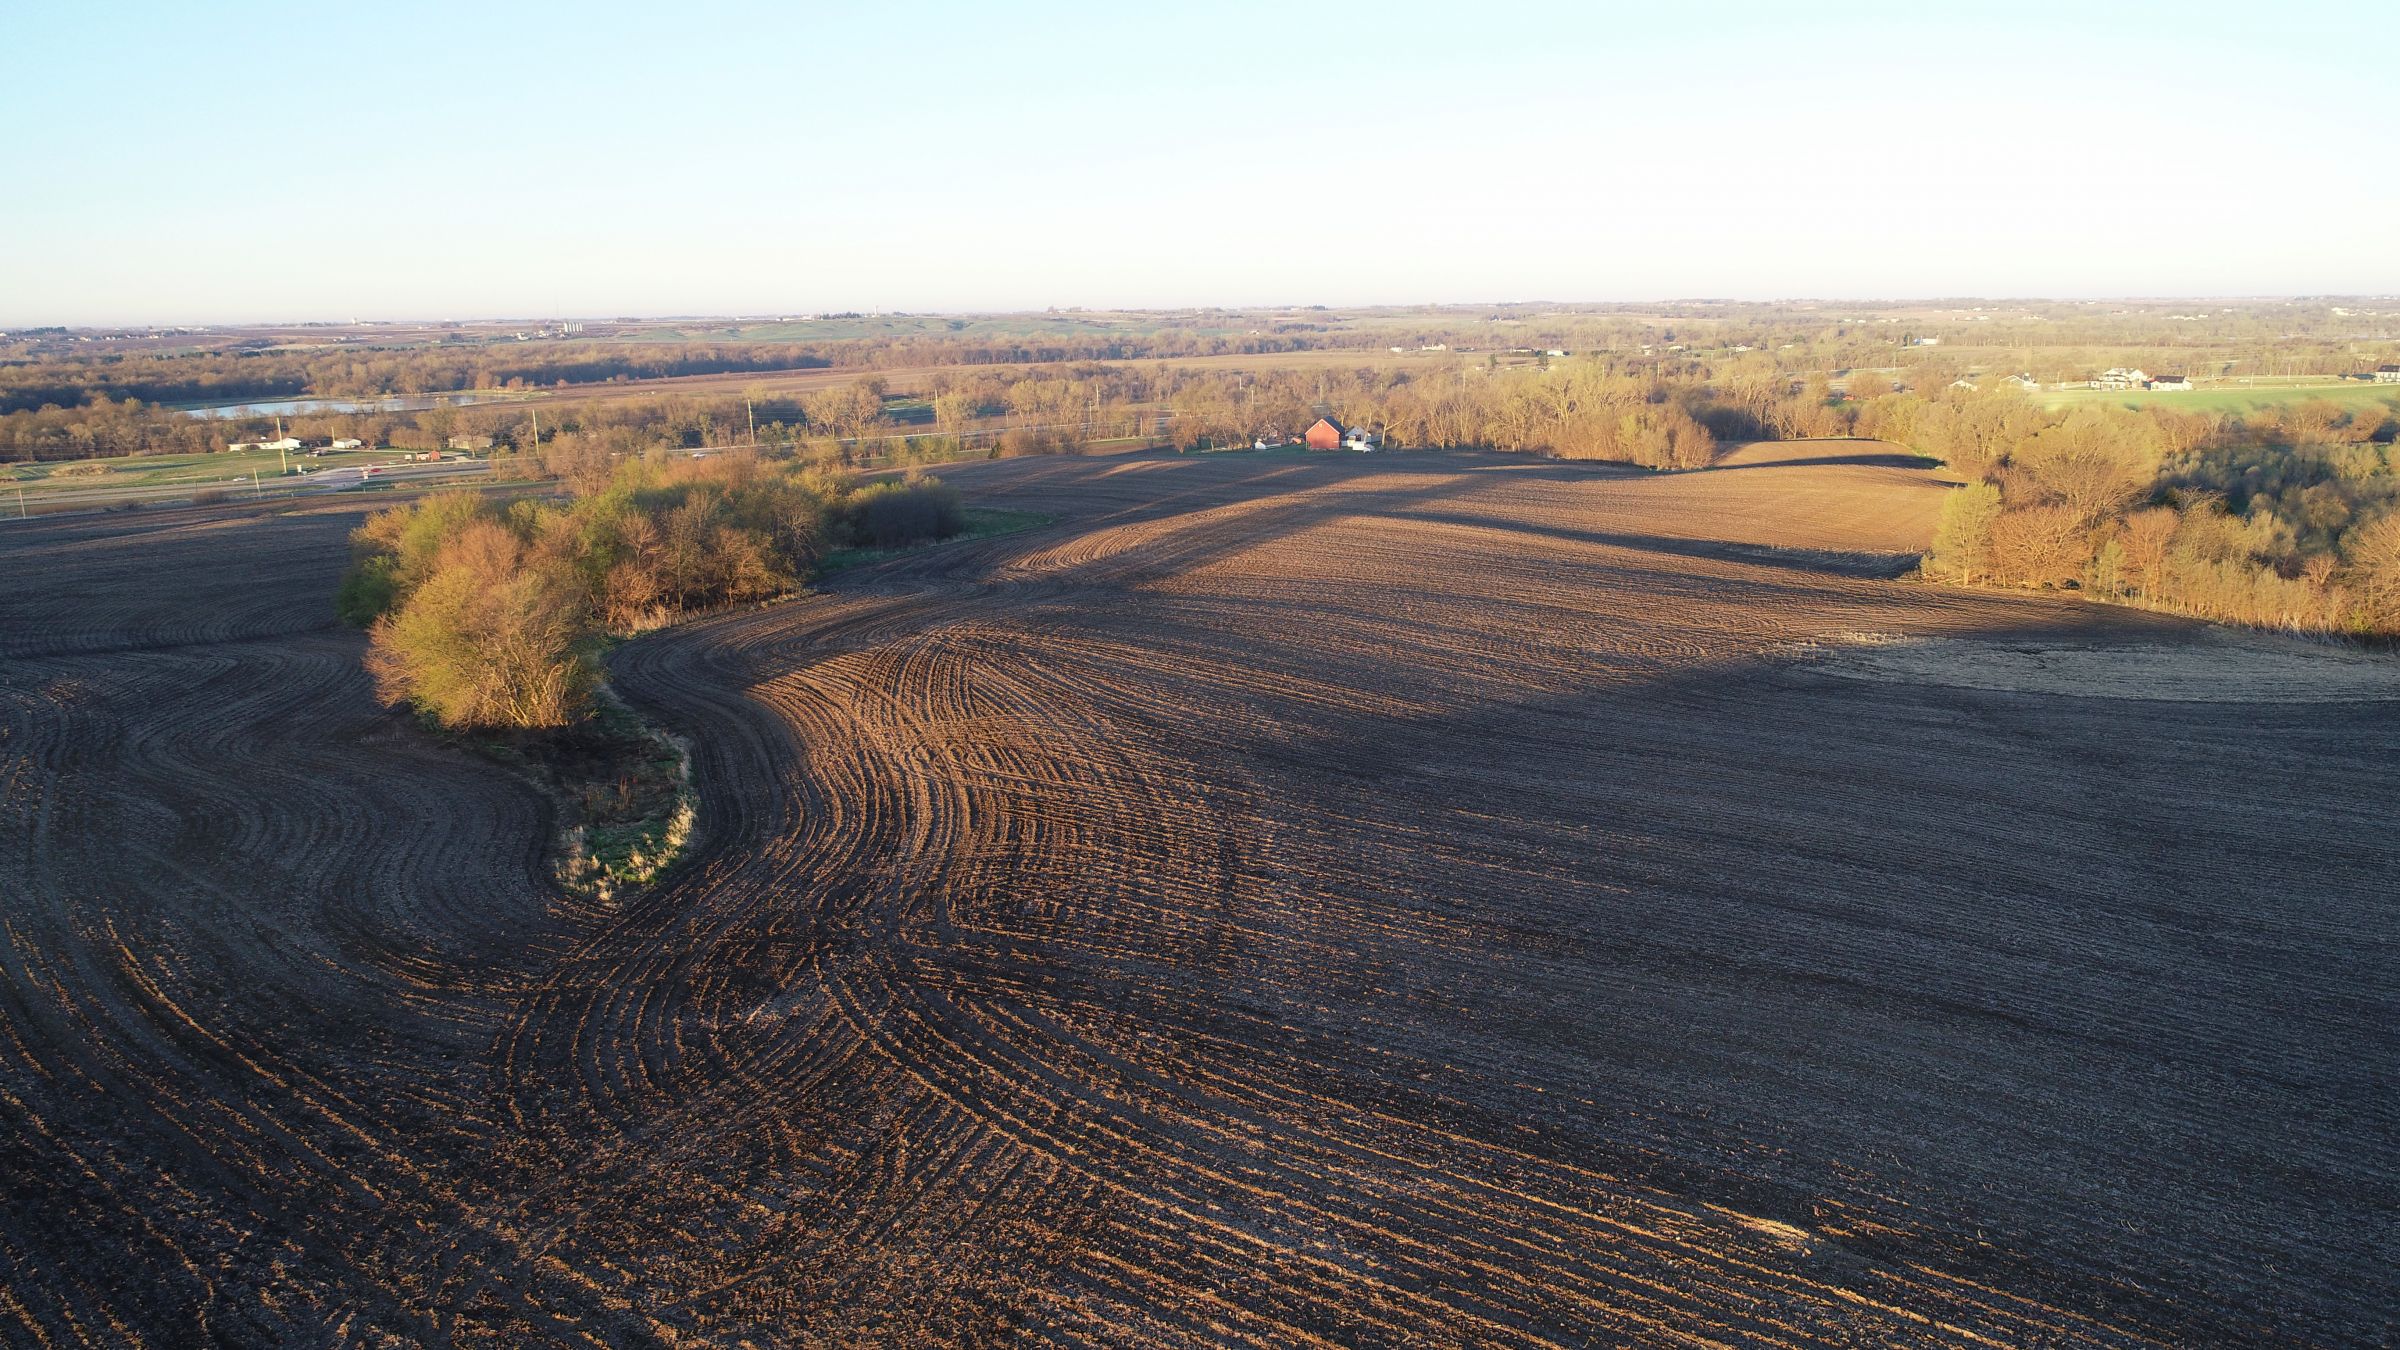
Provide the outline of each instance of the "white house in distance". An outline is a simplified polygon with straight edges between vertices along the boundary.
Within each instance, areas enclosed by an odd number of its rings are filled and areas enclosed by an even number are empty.
[[[2148,388],[2153,391],[2168,392],[2190,391],[2193,386],[2188,377],[2180,374],[2162,374],[2152,379],[2148,384]]]
[[[2109,390],[2138,389],[2147,387],[2151,378],[2139,368],[2111,368],[2090,381],[2090,388]]]
[[[1370,452],[1379,448],[1380,438],[1376,433],[1363,427],[1351,427],[1343,438],[1343,447],[1351,451]]]
[[[298,438],[286,436],[272,441],[261,442],[258,447],[262,450],[272,450],[285,452],[296,451],[302,448],[302,443]]]
[[[2040,388],[2040,383],[2026,372],[2005,377],[2003,383],[2024,392],[2037,392]]]
[[[355,450],[363,448],[363,440],[356,438],[343,438],[333,440],[327,448],[338,451],[347,450]]]
[[[2400,365],[2386,364],[2379,366],[2373,374],[2374,382],[2388,384],[2400,384]]]

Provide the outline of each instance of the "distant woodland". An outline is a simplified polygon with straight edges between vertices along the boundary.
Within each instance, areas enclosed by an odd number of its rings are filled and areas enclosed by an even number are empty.
[[[2369,384],[2376,365],[2400,362],[2400,315],[2317,302],[1896,311],[1692,303],[1679,306],[1027,318],[1023,333],[992,332],[999,320],[888,320],[877,335],[807,341],[436,341],[397,347],[217,346],[95,353],[55,336],[0,345],[0,461],[205,452],[267,430],[266,420],[188,418],[167,403],[492,390],[549,391],[539,402],[284,418],[291,434],[405,448],[438,446],[459,433],[493,438],[503,470],[569,480],[590,500],[647,451],[750,445],[817,469],[900,465],[961,455],[1072,453],[1099,442],[1218,449],[1295,436],[1320,414],[1377,430],[1391,448],[1481,448],[1687,471],[1710,464],[1721,445],[1759,439],[1860,436],[1893,441],[1946,464],[1966,482],[1951,498],[1924,574],[1951,583],[2060,589],[2249,624],[2316,632],[2400,633],[2400,486],[2393,450],[2400,387]],[[2249,400],[2066,399],[2029,392],[2116,366],[2175,372],[2206,382],[2346,381],[2339,394]],[[791,575],[800,557],[768,548],[759,574]],[[777,388],[769,375],[820,371],[807,389]],[[623,599],[587,585],[593,604],[622,607]],[[612,388],[607,399],[566,396],[594,384]],[[730,377],[649,389],[647,380]],[[670,581],[669,598],[701,593]]]

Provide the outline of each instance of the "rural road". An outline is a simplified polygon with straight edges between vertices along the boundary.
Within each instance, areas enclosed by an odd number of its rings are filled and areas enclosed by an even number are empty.
[[[2391,878],[2400,874],[2400,703],[2155,701],[2132,686],[2045,692],[1829,674],[1790,653],[1878,634],[2008,649],[2177,649],[2195,624],[2076,603],[1894,581],[1894,559],[1924,546],[1943,487],[1845,442],[1746,449],[1724,471],[1664,476],[1499,456],[1142,455],[997,461],[945,468],[975,503],[1049,513],[1056,525],[845,571],[818,595],[647,635],[613,654],[616,685],[695,746],[704,843],[690,864],[619,908],[582,907],[542,881],[540,799],[379,711],[328,599],[363,501],[253,518],[200,510],[34,523],[0,537],[0,620],[0,1168],[0,1340],[259,1343],[1356,1345],[2369,1343],[2393,1334],[2400,1284],[2382,1241],[2400,1201]]]

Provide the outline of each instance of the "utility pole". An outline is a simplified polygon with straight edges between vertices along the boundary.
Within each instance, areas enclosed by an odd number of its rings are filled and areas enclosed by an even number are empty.
[[[539,439],[538,408],[531,410],[532,426],[532,444],[530,448],[537,453],[539,449]]]
[[[754,409],[751,398],[745,396],[745,407],[749,428],[749,443],[754,449],[757,444],[757,435]]]
[[[257,472],[254,468],[253,475],[254,499],[263,497],[263,489],[260,485]]]

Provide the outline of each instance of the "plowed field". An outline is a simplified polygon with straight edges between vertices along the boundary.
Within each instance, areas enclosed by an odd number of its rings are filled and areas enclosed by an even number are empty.
[[[2359,1343],[2395,1334],[2400,1083],[2400,697],[2353,653],[2312,684],[2309,648],[2228,643],[2167,617],[1894,581],[1929,535],[1940,483],[1871,445],[1747,449],[1713,472],[1662,477],[1501,457],[1255,455],[1004,461],[945,470],[980,504],[1043,511],[1056,525],[844,572],[819,595],[650,635],[614,654],[619,690],[695,744],[704,844],[690,863],[618,909],[578,909],[542,881],[540,799],[380,712],[328,599],[354,513],[41,521],[0,532],[0,1332],[7,1343],[1431,1345]]]

